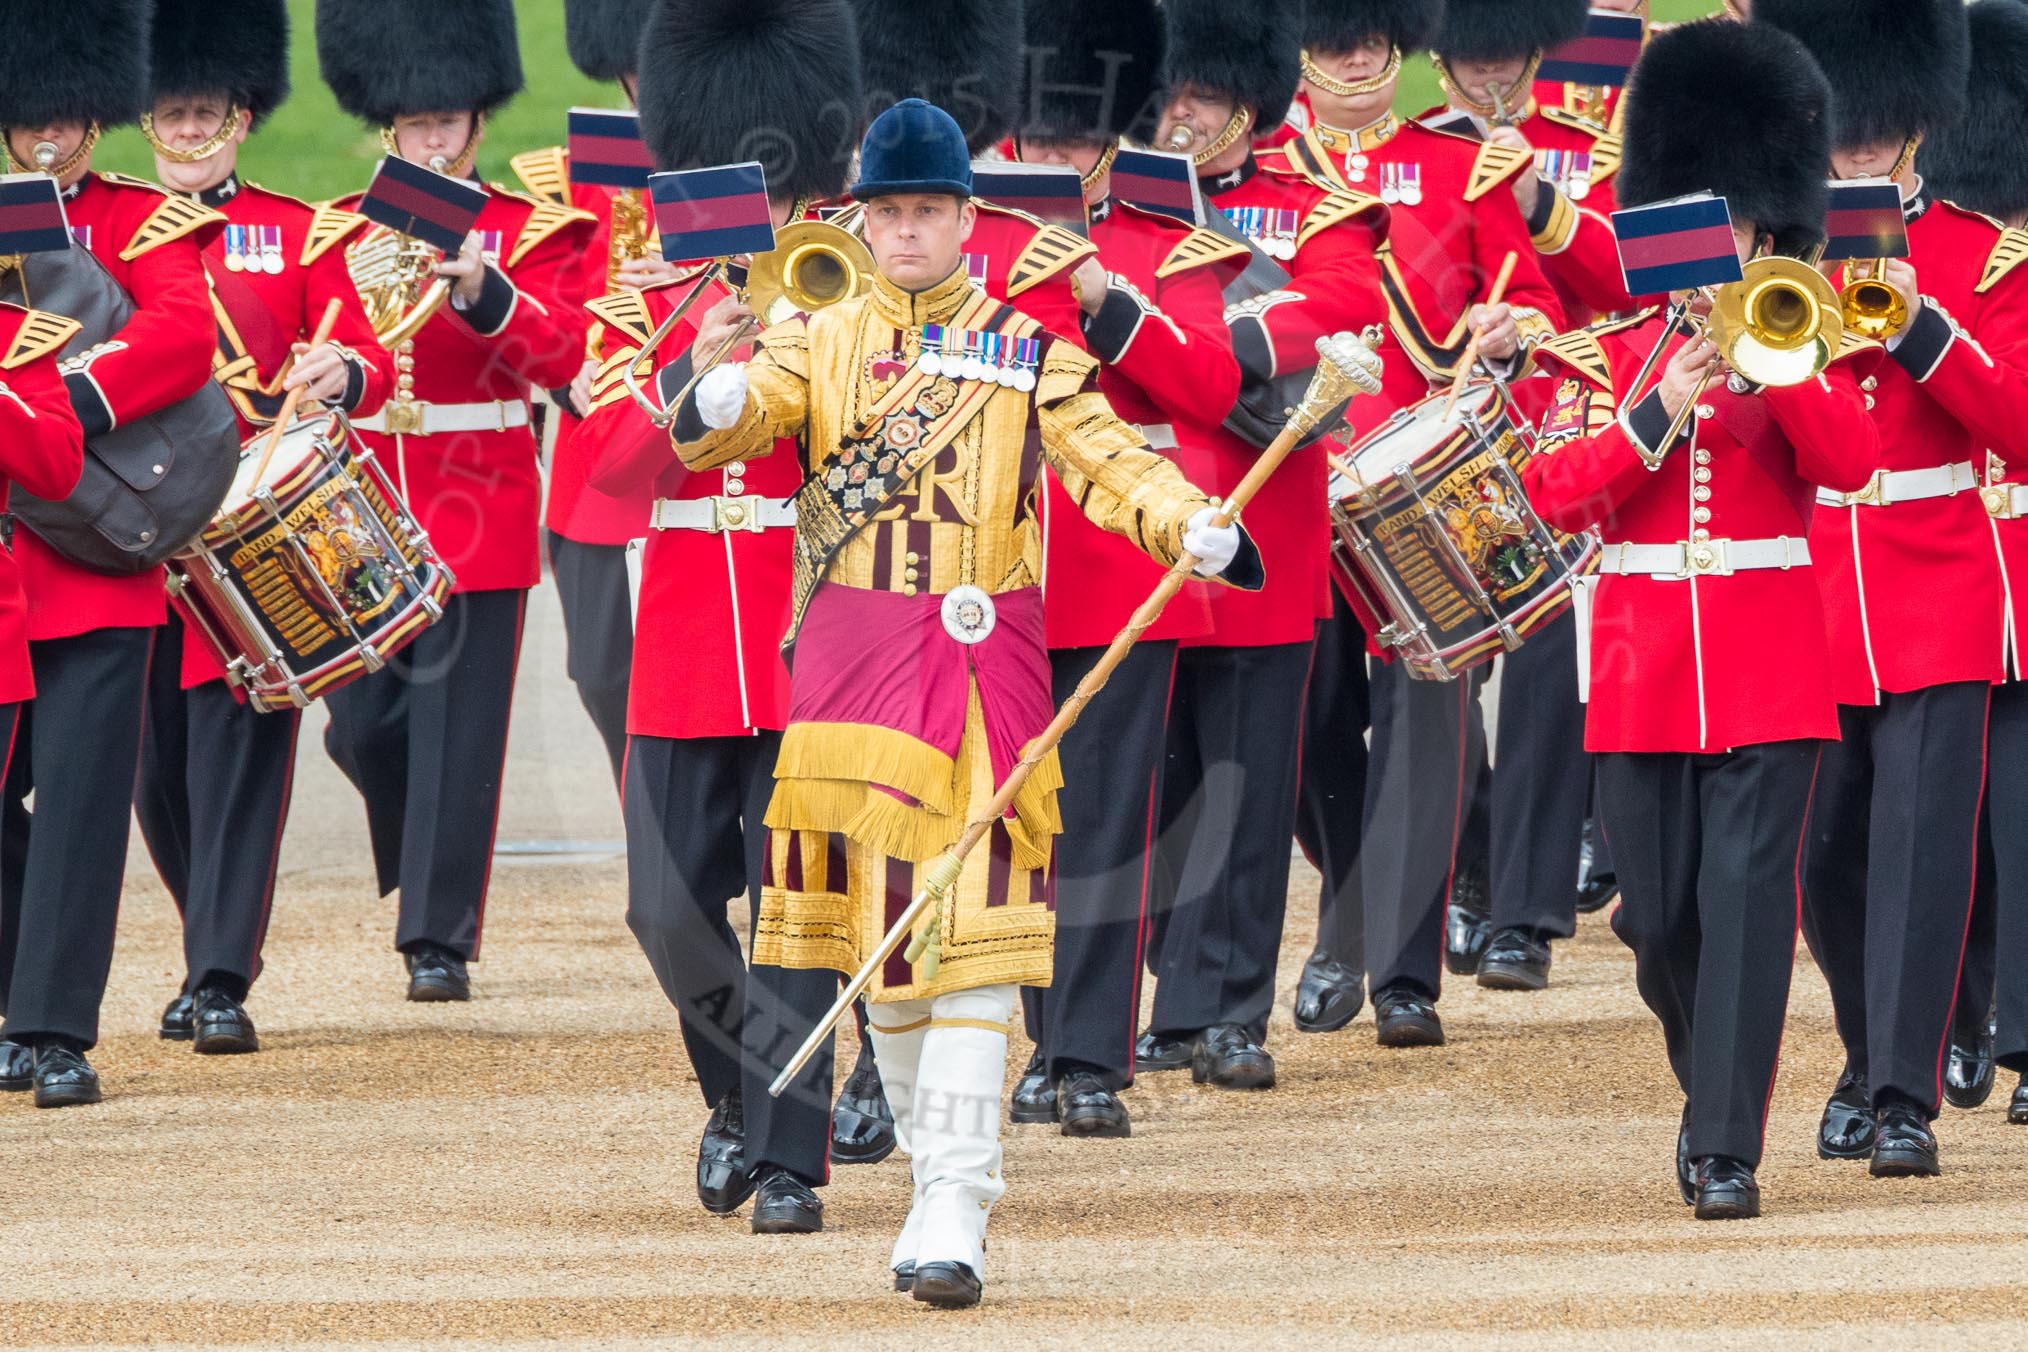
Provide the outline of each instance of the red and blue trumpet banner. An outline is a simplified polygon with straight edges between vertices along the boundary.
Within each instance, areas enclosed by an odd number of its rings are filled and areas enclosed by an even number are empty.
[[[1194,164],[1187,154],[1120,148],[1110,172],[1110,196],[1138,208],[1162,214],[1192,225],[1204,225],[1204,207]]]
[[[1597,86],[1624,86],[1641,53],[1645,35],[1645,22],[1639,15],[1592,8],[1582,34],[1545,55],[1537,72],[1539,80]]]
[[[1612,223],[1628,291],[1634,297],[1659,295],[1740,281],[1743,276],[1733,237],[1729,209],[1725,199],[1706,194],[1612,212]]]
[[[1826,218],[1827,243],[1822,255],[1823,261],[1906,258],[1910,251],[1900,187],[1890,179],[1832,181],[1830,206]]]
[[[652,206],[664,258],[671,262],[690,262],[769,252],[774,247],[775,233],[763,166],[755,161],[732,165],[654,174],[648,179]]]
[[[1005,161],[977,161],[973,163],[973,197],[992,205],[1017,210],[1088,237],[1089,221],[1080,174],[1068,165],[1040,164]]]
[[[486,191],[474,184],[420,167],[394,155],[382,159],[359,207],[360,214],[385,227],[420,240],[451,256],[458,253],[488,199]]]
[[[41,172],[0,176],[0,256],[68,250],[72,243],[60,189],[54,178]]]
[[[574,183],[624,189],[645,190],[655,165],[641,137],[638,113],[631,111],[571,108],[567,116],[569,175]]]

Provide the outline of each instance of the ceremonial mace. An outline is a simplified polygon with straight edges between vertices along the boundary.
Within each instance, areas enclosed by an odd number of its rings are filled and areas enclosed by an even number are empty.
[[[927,867],[925,883],[770,1086],[770,1097],[779,1097],[857,1000],[889,957],[902,945],[923,915],[941,903],[958,880],[967,856],[1009,809],[1032,771],[1059,743],[1133,647],[1193,573],[1200,559],[1186,553],[1171,567],[1012,770],[984,811],[971,817],[956,843]],[[1213,525],[1228,526],[1298,444],[1352,396],[1380,392],[1381,358],[1371,349],[1379,335],[1370,329],[1365,337],[1344,333],[1316,341],[1320,360],[1300,406],[1290,411],[1287,424],[1218,510]],[[927,949],[926,978],[934,975],[937,945],[933,930],[912,940],[906,957],[912,962]]]

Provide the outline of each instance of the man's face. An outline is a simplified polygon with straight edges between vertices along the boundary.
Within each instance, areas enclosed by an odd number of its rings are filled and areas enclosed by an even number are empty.
[[[52,164],[63,163],[82,146],[89,130],[88,125],[82,122],[54,121],[37,128],[9,128],[7,132],[8,146],[15,159],[32,170],[41,168],[34,156],[36,146],[43,143],[54,144],[56,151]],[[82,177],[89,169],[88,160],[64,176],[61,182],[66,188]]]
[[[1186,87],[1173,95],[1166,106],[1158,130],[1155,149],[1195,154],[1211,144],[1229,124],[1235,111],[1235,104],[1230,98],[1214,93]],[[1187,143],[1180,134],[1179,130],[1190,133]]]
[[[230,95],[218,93],[162,99],[151,111],[155,137],[173,149],[186,152],[196,149],[217,134],[232,111]],[[235,135],[214,154],[198,162],[186,163],[156,156],[157,177],[163,184],[178,191],[193,193],[215,186],[231,174],[236,164],[237,148],[245,142],[250,129],[243,118]]]
[[[455,162],[472,142],[474,135],[472,112],[462,111],[407,114],[395,118],[393,132],[398,152],[404,160],[428,168],[439,157],[447,164]]]
[[[865,207],[866,241],[882,275],[904,291],[921,292],[943,281],[959,266],[964,243],[971,237],[977,210],[970,201],[945,194],[900,194],[873,198]]]
[[[1367,95],[1350,98],[1338,96],[1306,82],[1307,95],[1312,108],[1326,125],[1344,128],[1364,126],[1379,119],[1392,105],[1396,82],[1390,82]],[[1357,85],[1373,79],[1385,70],[1393,51],[1392,44],[1384,37],[1376,35],[1365,39],[1349,51],[1338,52],[1310,51],[1311,62],[1326,75],[1345,84]]]
[[[1018,159],[1026,163],[1066,166],[1075,170],[1082,179],[1092,174],[1105,154],[1104,143],[1086,140],[1040,140],[1025,138],[1018,141],[1016,147]],[[1088,203],[1102,201],[1106,195],[1108,184],[1103,178],[1086,193]]]
[[[1519,87],[1521,78],[1528,66],[1528,58],[1518,56],[1496,60],[1453,60],[1448,63],[1453,78],[1468,98],[1479,103],[1494,103],[1492,87],[1498,85],[1500,96],[1499,101],[1511,111],[1526,102],[1528,91]]]
[[[1734,221],[1732,228],[1736,253],[1742,265],[1752,260],[1758,251],[1760,239],[1760,231],[1754,223]]]
[[[1891,173],[1902,156],[1906,143],[1899,139],[1878,141],[1834,150],[1832,156],[1833,175],[1841,179],[1884,177]]]

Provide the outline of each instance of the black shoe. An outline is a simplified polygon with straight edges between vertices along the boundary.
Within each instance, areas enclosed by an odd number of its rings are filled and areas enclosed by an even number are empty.
[[[1393,987],[1376,994],[1375,1003],[1378,1045],[1396,1048],[1439,1046],[1445,1043],[1445,1034],[1434,1001],[1412,988]]]
[[[2010,1098],[2007,1119],[2010,1124],[2021,1125],[2028,1125],[2028,1073],[2024,1073],[2023,1077]]]
[[[1186,1069],[1192,1065],[1194,1038],[1187,1036],[1178,1038],[1150,1031],[1140,1035],[1135,1044],[1135,1069],[1140,1072],[1154,1072]]]
[[[1192,1056],[1192,1078],[1195,1083],[1209,1083],[1221,1089],[1246,1090],[1272,1088],[1275,1082],[1274,1062],[1270,1054],[1237,1024],[1221,1024],[1206,1030],[1194,1044]]]
[[[219,988],[208,986],[199,990],[194,1000],[194,1027],[193,1050],[200,1054],[237,1054],[258,1052],[259,1044],[254,1024],[241,1002]]]
[[[1972,1032],[1953,1027],[1943,1081],[1944,1099],[1953,1106],[1962,1109],[1978,1108],[1991,1096],[1996,1077],[1994,1049],[1996,1028],[1990,1017]]]
[[[1824,1159],[1856,1160],[1869,1158],[1873,1153],[1877,1129],[1866,1076],[1848,1071],[1840,1080],[1825,1106],[1817,1138],[1817,1154]]]
[[[1009,1115],[1011,1123],[1022,1124],[1050,1123],[1057,1121],[1057,1102],[1056,1089],[1047,1079],[1044,1054],[1038,1048],[1033,1054],[1017,1081],[1010,1105]]]
[[[757,1182],[751,1219],[751,1232],[757,1234],[807,1234],[820,1232],[823,1227],[823,1203],[811,1187],[792,1173],[784,1169],[769,1168]]]
[[[1892,1099],[1878,1114],[1878,1132],[1869,1172],[1875,1177],[1936,1176],[1940,1173],[1937,1140],[1922,1110],[1906,1100]]]
[[[896,1292],[907,1293],[911,1291],[914,1283],[915,1265],[914,1260],[905,1260],[893,1269],[893,1287]]]
[[[756,1182],[745,1161],[743,1107],[740,1089],[735,1085],[712,1111],[700,1140],[697,1167],[697,1194],[705,1209],[715,1215],[730,1214],[754,1193]]]
[[[1723,1156],[1708,1156],[1695,1161],[1695,1188],[1694,1214],[1698,1220],[1731,1220],[1753,1218],[1760,1216],[1760,1194],[1753,1168],[1741,1161]]]
[[[1675,1172],[1682,1201],[1686,1205],[1695,1205],[1696,1193],[1692,1162],[1688,1152],[1688,1105],[1686,1104],[1676,1144],[1675,1157]]]
[[[1363,1005],[1363,981],[1361,973],[1349,968],[1320,947],[1310,955],[1305,964],[1297,987],[1293,1009],[1293,1021],[1299,1032],[1326,1033],[1342,1029],[1356,1017]]]
[[[914,1269],[910,1291],[914,1299],[937,1308],[957,1309],[973,1307],[980,1303],[982,1288],[981,1281],[968,1265],[955,1262],[932,1262],[918,1264]]]
[[[1490,921],[1490,862],[1483,859],[1456,867],[1451,883],[1446,931],[1445,965],[1452,975],[1469,976],[1476,972],[1492,933]]]
[[[1546,988],[1551,960],[1551,949],[1548,941],[1537,937],[1534,931],[1519,927],[1507,927],[1493,934],[1481,959],[1477,972],[1477,983],[1482,987],[1501,990],[1540,990]]]
[[[1062,1125],[1060,1135],[1076,1137],[1125,1138],[1131,1136],[1131,1121],[1127,1110],[1118,1095],[1095,1073],[1079,1070],[1063,1075],[1056,1085],[1052,1101]]]
[[[407,999],[413,1002],[461,1002],[470,1000],[470,985],[466,959],[450,950],[431,944],[423,944],[405,955],[410,978]]]
[[[34,1103],[37,1108],[54,1108],[100,1103],[102,1095],[99,1077],[82,1054],[63,1046],[46,1045],[36,1048],[34,1060]]]
[[[0,1091],[27,1091],[33,1087],[33,1050],[25,1045],[0,1039]]]
[[[1594,865],[1599,853],[1597,845],[1598,827],[1595,819],[1588,818],[1584,827],[1580,850],[1576,908],[1579,914],[1594,913],[1605,908],[1618,894],[1616,876],[1611,870],[1594,873]]]
[[[172,1041],[191,1041],[194,1036],[194,998],[188,994],[179,994],[164,1010],[158,1032],[161,1039]]]
[[[875,1164],[887,1158],[896,1147],[894,1121],[869,1043],[863,1042],[854,1070],[839,1095],[832,1115],[830,1157],[837,1164]]]

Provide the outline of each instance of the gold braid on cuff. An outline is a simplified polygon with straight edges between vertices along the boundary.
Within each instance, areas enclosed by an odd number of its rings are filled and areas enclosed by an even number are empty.
[[[1340,98],[1364,97],[1376,93],[1396,79],[1402,65],[1402,54],[1398,46],[1391,46],[1388,60],[1384,69],[1374,76],[1359,82],[1347,83],[1329,75],[1316,65],[1309,50],[1305,48],[1301,53],[1302,78],[1327,94]]]
[[[152,112],[142,114],[139,120],[140,130],[157,156],[172,162],[187,164],[200,162],[213,156],[237,135],[246,117],[245,110],[235,103],[230,109],[219,130],[198,146],[190,150],[179,150],[166,143],[156,134]]]

